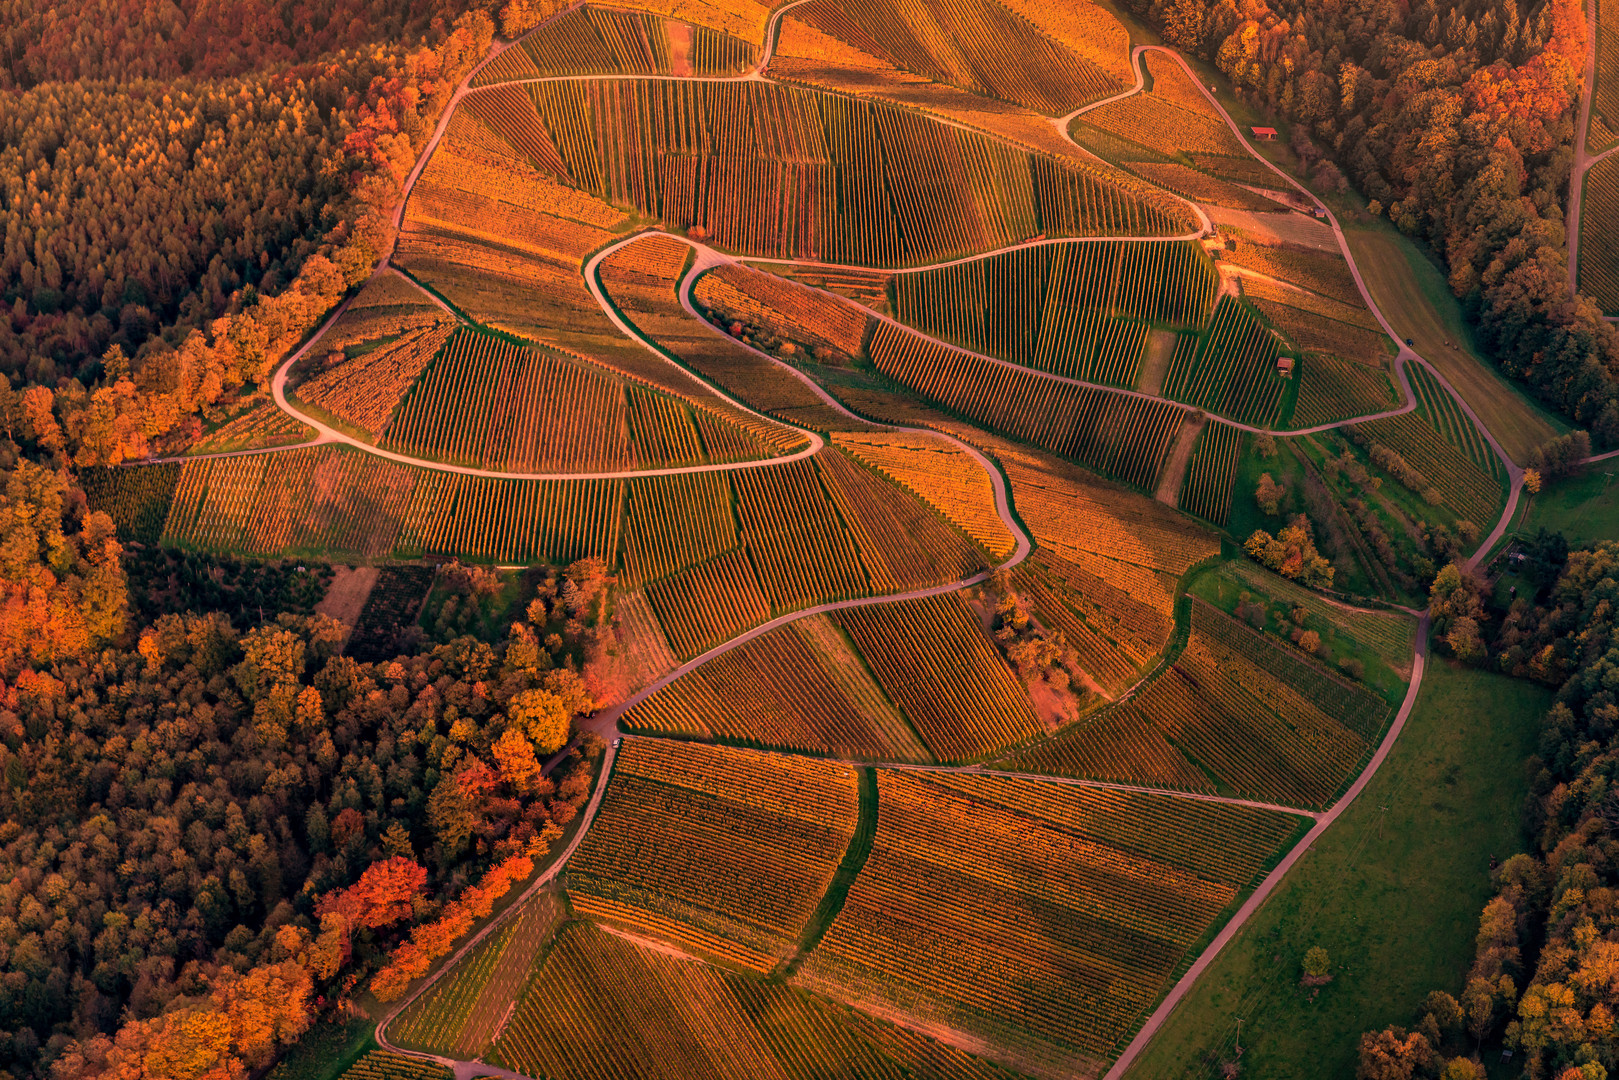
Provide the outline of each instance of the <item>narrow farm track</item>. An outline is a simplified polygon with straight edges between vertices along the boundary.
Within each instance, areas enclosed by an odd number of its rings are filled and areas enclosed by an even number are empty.
[[[380,1047],[394,1053],[431,1060],[454,1069],[457,1077],[463,1079],[475,1075],[497,1075],[528,1080],[519,1073],[490,1068],[478,1062],[456,1060],[398,1047],[388,1040],[386,1029],[389,1023],[455,966],[473,949],[559,874],[583,840],[605,794],[617,748],[610,742],[605,751],[597,786],[583,812],[581,822],[567,846],[551,865],[539,874],[517,898],[502,913],[491,920],[450,955],[438,969],[412,993],[400,1001],[375,1028],[374,1037]],[[543,770],[547,774],[555,765],[554,758]]]
[[[1103,1080],[1119,1080],[1218,954],[1236,935],[1249,918],[1260,908],[1286,875],[1315,842],[1326,832],[1369,783],[1392,749],[1416,702],[1425,667],[1429,617],[1423,613],[1418,627],[1411,680],[1407,694],[1387,732],[1367,766],[1338,802],[1316,819],[1316,824],[1263,880],[1151,1014],[1104,1076]]]
[[[1599,31],[1595,0],[1586,0],[1587,46],[1583,75],[1583,90],[1578,121],[1574,135],[1574,156],[1569,183],[1566,224],[1568,255],[1568,276],[1571,295],[1578,295],[1579,245],[1581,232],[1583,194],[1586,176],[1591,167],[1619,150],[1619,144],[1593,156],[1587,153],[1589,129],[1597,70],[1597,37]]]
[[[1330,809],[1319,813],[1245,800],[1094,781],[1064,779],[969,766],[920,766],[896,763],[882,767],[1008,777],[1151,794],[1282,811],[1313,818],[1316,824],[1264,879],[1152,1013],[1106,1075],[1109,1080],[1122,1076],[1183,996],[1310,847],[1366,787],[1386,759],[1414,707],[1423,678],[1429,622],[1425,613],[1419,621],[1408,693],[1373,756],[1342,797]],[[714,658],[796,620],[837,610],[939,595],[983,582],[989,571],[959,581],[897,594],[828,603],[781,615],[695,657],[616,706],[598,712],[583,723],[582,730],[601,734],[610,740],[600,779],[573,839],[551,866],[526,888],[516,902],[460,947],[433,976],[389,1012],[375,1031],[378,1045],[395,1053],[431,1060],[453,1069],[458,1080],[482,1075],[527,1080],[524,1074],[474,1061],[450,1059],[400,1048],[388,1040],[387,1026],[405,1009],[560,872],[588,830],[602,800],[611,771],[618,720],[627,710]],[[313,347],[348,306],[347,300],[333,312],[313,337],[278,369],[271,389],[279,408],[317,430],[317,438],[304,446],[336,442],[408,465],[483,477],[539,479],[620,478],[714,471],[782,464],[816,453],[825,443],[817,433],[807,430],[811,448],[788,457],[727,465],[595,474],[515,474],[450,466],[389,453],[351,438],[298,412],[286,402],[285,383],[290,367]],[[1416,403],[1405,365],[1419,362],[1431,371],[1475,424],[1507,467],[1510,495],[1500,520],[1470,561],[1475,565],[1505,530],[1517,504],[1522,472],[1508,457],[1483,422],[1432,365],[1403,345],[1395,359],[1395,369],[1406,393],[1407,404],[1398,409],[1279,434],[1309,434],[1357,422],[1410,412]],[[919,431],[969,452],[990,477],[997,514],[1017,539],[1016,551],[1001,566],[1014,567],[1028,556],[1034,545],[1012,511],[1007,483],[992,461],[973,447],[936,431],[875,424],[893,431]],[[1209,100],[1250,153],[1323,210],[1364,300],[1386,332],[1398,342],[1402,340],[1371,298],[1336,218],[1312,193],[1257,152],[1226,112],[1204,89]],[[620,330],[662,356],[663,352],[620,317],[600,286],[596,269],[608,254],[648,234],[642,233],[619,241],[595,255],[584,267],[585,280],[599,303]],[[698,254],[679,286],[679,298],[688,315],[699,317],[690,295],[693,284],[701,272],[727,262],[779,262],[783,260],[740,259],[689,241]],[[1140,92],[1145,84],[1141,56],[1150,48],[1174,57],[1202,89],[1202,83],[1178,54],[1158,46],[1139,46],[1130,54],[1136,74],[1136,87],[1054,120],[1066,137],[1068,122],[1085,111]],[[406,199],[445,131],[456,103],[469,92],[470,74],[453,96],[406,185]],[[806,0],[794,0],[771,15],[760,65],[739,79],[762,80],[778,38],[782,14]],[[804,372],[754,349],[757,354],[789,372],[839,413],[865,424]],[[1152,396],[1058,376],[1047,376],[1055,381],[1138,397]],[[1002,250],[1016,250],[1041,244],[1072,241],[1030,241]],[[378,266],[377,273],[390,272],[391,249]],[[982,259],[993,252],[938,264],[942,266]],[[395,213],[396,226],[403,221],[404,199]],[[812,268],[827,265],[804,260],[794,264]],[[1241,430],[1258,433],[1266,430],[1236,423]],[[510,44],[493,49],[485,65]],[[1198,213],[1209,232],[1208,218],[1198,206]],[[721,393],[732,405],[748,408]],[[223,456],[276,451],[245,451]],[[989,356],[980,359],[1007,364]],[[1591,460],[1613,457],[1618,451]]]

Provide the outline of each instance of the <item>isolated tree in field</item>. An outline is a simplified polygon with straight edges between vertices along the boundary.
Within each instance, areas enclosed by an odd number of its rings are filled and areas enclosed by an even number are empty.
[[[1536,495],[1540,492],[1542,484],[1542,479],[1540,473],[1534,469],[1525,469],[1523,476],[1523,481],[1524,487],[1531,496]]]
[[[1274,516],[1280,513],[1280,504],[1286,495],[1286,488],[1275,481],[1271,474],[1267,472],[1260,477],[1255,494],[1257,505],[1265,514]]]
[[[1303,969],[1305,977],[1312,980],[1321,980],[1327,978],[1330,972],[1330,958],[1328,952],[1320,946],[1315,946],[1307,950],[1303,959]]]
[[[1320,636],[1315,630],[1304,630],[1299,632],[1296,643],[1301,650],[1313,655],[1319,651],[1320,645]]]
[[[1276,456],[1277,452],[1277,445],[1274,435],[1264,433],[1256,436],[1254,447],[1256,455],[1262,459],[1267,460]]]
[[[1480,662],[1486,654],[1480,627],[1484,617],[1480,583],[1462,566],[1454,561],[1439,572],[1430,589],[1430,614],[1435,635],[1442,640],[1456,657],[1470,663]]]

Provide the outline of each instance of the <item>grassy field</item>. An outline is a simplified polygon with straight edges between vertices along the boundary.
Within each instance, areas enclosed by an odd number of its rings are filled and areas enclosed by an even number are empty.
[[[1475,411],[1512,458],[1521,464],[1529,450],[1568,428],[1529,401],[1475,350],[1460,307],[1452,296],[1440,270],[1380,218],[1370,226],[1350,225],[1344,233],[1375,300],[1401,338],[1411,338],[1417,351],[1435,366]]]
[[[1520,500],[1519,509],[1508,532],[1534,536],[1542,526],[1549,531],[1563,533],[1571,548],[1619,538],[1619,459],[1611,459],[1576,476],[1546,486],[1541,494],[1531,499],[1526,493]]]
[[[1435,987],[1458,993],[1471,959],[1479,914],[1490,893],[1489,859],[1503,859],[1523,848],[1518,817],[1528,785],[1523,763],[1535,746],[1538,723],[1552,696],[1543,687],[1430,659],[1419,701],[1393,752],[1373,781],[1219,956],[1127,1074],[1133,1080],[1201,1080],[1215,1076],[1215,1063],[1232,1056],[1240,1017],[1244,1080],[1279,1080],[1304,1076],[1327,1080],[1350,1080],[1355,1074],[1356,1046],[1360,1032],[1392,1023],[1411,1024],[1422,996]],[[1334,981],[1315,994],[1300,986],[1302,955],[1317,944],[1330,952]]]
[[[1409,678],[1412,643],[1416,622],[1411,616],[1397,612],[1360,612],[1330,604],[1315,593],[1266,570],[1247,559],[1231,560],[1197,576],[1188,591],[1232,615],[1245,598],[1266,608],[1265,632],[1285,643],[1292,628],[1291,609],[1298,604],[1307,610],[1304,628],[1318,632],[1322,642],[1315,658],[1331,669],[1346,660],[1358,661],[1365,667],[1361,682],[1396,706],[1402,701]]]
[[[375,1022],[361,1018],[351,1018],[345,1023],[318,1021],[290,1048],[268,1074],[266,1080],[334,1080],[367,1052],[377,1047],[373,1037]]]

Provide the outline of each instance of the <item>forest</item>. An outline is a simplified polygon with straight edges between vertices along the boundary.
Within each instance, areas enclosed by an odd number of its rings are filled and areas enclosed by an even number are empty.
[[[149,1050],[179,1053],[178,1028],[221,1014],[230,1036],[191,1047],[198,1069],[126,1075],[201,1075],[213,1068],[259,1067],[309,1025],[313,995],[340,998],[373,969],[409,981],[530,868],[578,812],[591,784],[591,746],[571,753],[552,777],[540,776],[541,761],[561,748],[591,699],[561,638],[545,631],[596,599],[600,574],[590,567],[540,585],[526,612],[493,644],[450,630],[398,659],[366,664],[335,653],[342,627],[323,615],[283,614],[242,634],[223,613],[165,612],[146,622],[129,609],[121,547],[69,480],[22,459],[8,470],[0,508],[0,642],[7,679],[0,693],[0,875],[0,1070],[21,1076],[54,1059],[55,1076],[122,1075]],[[466,575],[463,605],[476,610],[480,576]]]

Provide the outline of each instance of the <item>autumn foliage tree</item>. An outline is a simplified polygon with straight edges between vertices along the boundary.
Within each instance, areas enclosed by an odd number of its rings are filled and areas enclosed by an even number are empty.
[[[1265,530],[1256,530],[1245,543],[1244,547],[1250,557],[1283,576],[1312,587],[1331,588],[1335,570],[1317,550],[1308,518],[1299,514],[1274,536]]]
[[[62,476],[24,459],[4,475],[4,487],[0,494],[0,665],[14,673],[20,663],[41,663],[82,654],[110,642],[123,634],[128,603],[113,524],[104,513],[86,511],[81,494]]]

